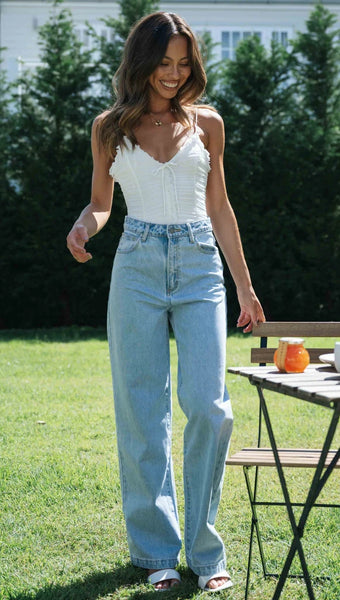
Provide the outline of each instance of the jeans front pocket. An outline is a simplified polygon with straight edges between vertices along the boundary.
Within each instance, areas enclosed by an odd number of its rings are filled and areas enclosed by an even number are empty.
[[[216,242],[214,235],[212,231],[208,231],[206,232],[199,232],[194,235],[195,240],[197,248],[203,253],[208,254],[215,254],[218,250]]]
[[[133,251],[137,246],[140,239],[140,235],[137,235],[130,232],[123,232],[122,236],[121,236],[117,250],[118,253],[129,253]]]

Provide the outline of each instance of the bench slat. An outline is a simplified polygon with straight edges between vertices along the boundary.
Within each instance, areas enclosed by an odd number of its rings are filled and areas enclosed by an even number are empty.
[[[340,322],[274,322],[266,321],[253,328],[252,335],[256,337],[280,337],[284,336],[311,337],[332,337],[336,338],[340,337]]]
[[[230,465],[247,466],[267,466],[276,467],[273,451],[269,448],[244,448],[227,459],[226,464]],[[317,466],[321,453],[320,449],[278,449],[279,455],[282,466],[289,467],[305,467],[312,468]],[[329,464],[337,452],[334,450],[330,450],[327,456],[325,466]],[[336,468],[340,468],[340,458],[336,464]]]

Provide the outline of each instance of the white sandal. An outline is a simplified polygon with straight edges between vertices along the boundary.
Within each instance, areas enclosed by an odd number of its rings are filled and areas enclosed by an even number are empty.
[[[176,570],[169,568],[171,569],[166,569],[158,570],[148,576],[147,580],[150,584],[154,585],[163,581],[170,580],[174,580],[181,581],[180,574]],[[158,591],[167,591],[172,588],[154,588]]]
[[[209,592],[218,592],[233,586],[229,573],[222,571],[208,576],[199,576],[198,582],[198,586],[203,590]],[[210,580],[218,578],[228,578],[228,580],[220,586],[216,588],[207,587],[207,584]]]

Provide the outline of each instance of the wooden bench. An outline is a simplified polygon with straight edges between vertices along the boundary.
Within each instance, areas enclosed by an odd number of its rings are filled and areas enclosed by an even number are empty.
[[[307,338],[307,343],[304,344],[310,355],[311,363],[320,363],[319,356],[325,354],[334,352],[334,341],[329,348],[315,348],[308,345],[308,338],[332,338],[340,340],[340,322],[266,322],[258,325],[251,334],[255,337],[260,339],[260,344],[251,349],[251,362],[263,366],[269,363],[273,363],[273,357],[280,337],[298,337]],[[262,416],[260,407],[258,421],[258,432],[257,447],[249,448],[244,448],[228,458],[226,464],[232,466],[242,466],[245,476],[248,494],[252,512],[252,516],[249,545],[245,600],[248,594],[254,535],[255,531],[258,544],[264,577],[277,576],[277,573],[268,573],[264,553],[256,507],[260,505],[271,506],[285,505],[285,502],[265,501],[258,501],[259,485],[259,469],[266,467],[276,467],[273,451],[269,448],[261,447]],[[313,468],[317,466],[321,450],[304,448],[287,448],[279,450],[279,455],[282,466],[290,468]],[[332,450],[328,452],[325,467],[330,463],[336,452]],[[321,507],[340,507],[340,505],[321,503],[314,505]],[[255,467],[253,483],[251,483],[249,471]],[[272,346],[268,348],[268,338],[275,338]],[[303,504],[291,502],[291,506],[303,506]],[[335,466],[340,469],[340,459]]]

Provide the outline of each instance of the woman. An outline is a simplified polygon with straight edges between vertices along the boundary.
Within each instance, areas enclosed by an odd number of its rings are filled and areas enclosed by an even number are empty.
[[[188,420],[184,435],[185,549],[188,566],[199,576],[198,583],[203,590],[218,591],[233,585],[226,570],[224,545],[214,526],[221,491],[224,467],[232,428],[232,412],[225,384],[226,307],[222,265],[215,241],[215,235],[234,279],[241,309],[238,324],[247,333],[265,316],[254,291],[244,257],[236,220],[226,194],[223,169],[224,132],[222,119],[212,108],[194,105],[204,91],[206,79],[197,43],[188,25],[175,14],[157,12],[142,19],[132,30],[126,43],[123,60],[117,74],[118,85],[116,105],[95,119],[92,132],[93,178],[91,202],[82,212],[67,238],[68,247],[75,259],[82,263],[92,258],[84,244],[107,223],[111,209],[114,180],[120,182],[129,211],[113,265],[108,311],[108,332],[112,369],[123,506],[132,563],[147,569],[150,582],[160,591],[178,584],[180,578],[176,570],[181,544],[171,457],[171,402],[169,354],[169,321],[175,336],[178,352],[178,399]]]

